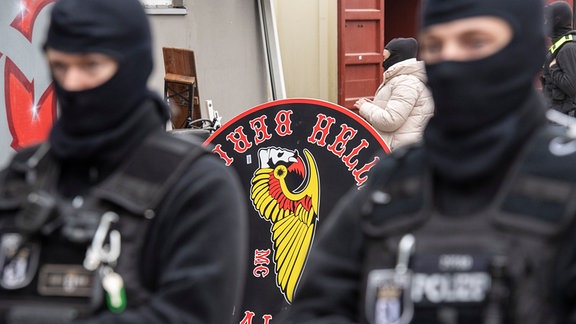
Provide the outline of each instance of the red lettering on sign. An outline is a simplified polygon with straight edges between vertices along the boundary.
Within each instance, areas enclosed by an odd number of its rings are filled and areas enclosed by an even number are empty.
[[[352,173],[355,179],[358,186],[362,185],[367,179],[367,177],[366,176],[362,176],[362,174],[366,173],[376,164],[379,159],[378,157],[375,157],[372,162],[368,163],[365,166],[360,169],[352,171]]]
[[[245,311],[245,315],[243,319],[241,320],[240,324],[252,324],[252,320],[255,315],[255,312]]]
[[[358,159],[357,159],[352,162],[352,159],[357,156],[362,149],[365,148],[369,147],[369,144],[367,140],[363,139],[362,139],[360,144],[352,150],[349,154],[342,158],[342,160],[348,168],[349,172],[350,171],[355,168],[358,163]]]
[[[336,156],[341,157],[346,150],[346,145],[349,141],[355,137],[358,132],[356,129],[352,128],[345,124],[341,124],[341,132],[337,135],[332,144],[328,146],[328,150],[335,154]]]
[[[239,126],[231,133],[226,136],[226,139],[230,141],[234,144],[234,150],[239,153],[243,153],[247,151],[248,149],[252,147],[252,143],[248,141],[248,137],[247,136],[244,132],[244,127],[240,126]]]
[[[263,316],[264,324],[269,324],[271,319],[272,319],[272,316],[268,314],[264,315]]]
[[[277,125],[275,129],[276,133],[280,136],[285,136],[290,135],[292,134],[291,123],[291,116],[293,112],[294,111],[281,110],[276,114],[275,119],[276,125]]]
[[[225,162],[226,166],[230,166],[234,160],[234,159],[228,156],[227,153],[222,150],[222,146],[221,144],[217,144],[212,151],[213,152],[218,154]]]
[[[264,278],[268,275],[270,271],[269,271],[268,267],[261,265],[254,268],[253,272],[253,276],[255,277],[259,277]]]
[[[263,115],[259,117],[249,121],[249,123],[252,129],[255,132],[254,141],[255,144],[258,145],[271,138],[273,136],[269,134],[267,128],[265,121],[267,117],[266,115]]]
[[[251,324],[253,323],[253,319],[255,315],[255,313],[250,311],[245,311],[245,315],[244,317],[239,324]],[[265,324],[269,324],[271,319],[273,318],[272,315],[268,314],[266,314],[262,316],[263,322]]]
[[[328,117],[323,114],[317,114],[317,120],[316,124],[313,129],[312,133],[307,139],[309,143],[317,145],[323,147],[326,145],[326,139],[329,133],[330,127],[334,124],[336,120],[332,117]],[[317,137],[318,133],[320,136],[319,140]]]
[[[255,250],[254,265],[266,264],[267,266],[270,262],[270,260],[268,257],[272,251],[269,249],[266,250]]]
[[[360,162],[358,158],[361,151],[366,148],[369,148],[370,144],[367,139],[360,139],[360,143],[346,154],[351,143],[358,133],[358,129],[352,127],[347,124],[341,124],[339,134],[335,136],[331,144],[327,144],[332,126],[336,124],[336,118],[319,113],[315,124],[307,141],[320,147],[326,147],[327,150],[339,158],[352,174],[358,186],[364,183],[367,178],[364,174],[369,171],[378,159],[377,158],[361,167],[357,166]],[[272,138],[275,133],[270,133],[266,121],[269,116],[262,115],[249,121],[250,128],[254,133],[253,143],[249,140],[249,136],[244,131],[244,126],[239,126],[225,136],[226,140],[230,141],[234,145],[233,149],[238,153],[245,153],[254,145],[258,146]],[[281,136],[287,136],[292,134],[292,110],[282,110],[277,112],[274,118],[276,125],[274,130],[276,135]],[[212,151],[219,155],[229,167],[235,160],[230,157],[223,150],[221,145],[217,145]],[[268,272],[260,268],[256,268],[253,272],[255,276],[265,276]]]
[[[269,271],[268,267],[265,266],[271,263],[270,262],[269,255],[271,254],[271,250],[270,249],[264,250],[260,250],[256,249],[255,252],[254,261],[253,261],[255,266],[257,266],[253,271],[254,278],[255,277],[260,277],[264,278],[268,275]]]

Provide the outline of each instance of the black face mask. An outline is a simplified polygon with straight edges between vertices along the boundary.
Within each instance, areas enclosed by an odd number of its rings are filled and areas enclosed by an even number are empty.
[[[519,149],[519,144],[544,119],[540,104],[528,104],[534,97],[534,80],[544,59],[545,49],[542,7],[540,0],[427,0],[423,7],[423,27],[471,17],[494,16],[503,19],[510,25],[513,35],[510,43],[494,54],[482,59],[469,61],[445,61],[433,64],[426,64],[426,70],[435,105],[435,112],[428,124],[424,134],[427,151],[434,169],[445,178],[460,182],[475,181],[490,174]]]
[[[119,65],[118,71],[110,80],[95,88],[82,91],[68,91],[64,89],[56,82],[54,83],[59,102],[61,115],[51,131],[50,140],[52,148],[56,155],[65,158],[85,159],[89,158],[108,159],[112,151],[128,150],[130,144],[135,144],[132,137],[137,136],[143,137],[141,130],[148,130],[152,127],[160,128],[167,117],[167,111],[144,86],[134,84],[134,79],[143,79],[137,74],[143,74],[147,70],[143,60],[136,59]],[[144,101],[157,101],[153,109],[148,105],[144,105]]]
[[[568,3],[562,1],[558,1],[548,5],[544,8],[545,28],[547,35],[555,40],[568,33],[572,30],[572,22],[573,18],[572,9]]]
[[[168,117],[168,109],[158,104],[152,111],[143,103],[155,97],[147,88],[147,81],[153,67],[151,36],[146,13],[138,0],[58,0],[53,9],[45,47],[68,53],[100,53],[109,55],[118,61],[118,69],[112,78],[96,88],[82,91],[69,91],[61,87],[55,79],[54,83],[60,107],[60,117],[54,126],[50,135],[50,142],[56,155],[65,158],[83,158],[100,157],[112,148],[119,150],[129,149],[123,143],[134,143],[128,139],[140,133],[141,127],[155,125],[161,127]]]
[[[397,61],[391,60],[391,58],[392,54],[389,58],[382,61],[382,64],[381,64],[384,69],[384,70],[388,70],[391,66],[401,61]]]
[[[417,41],[413,38],[395,38],[388,43],[385,48],[390,52],[390,56],[382,62],[382,66],[386,71],[393,65],[400,62],[408,59],[415,58],[417,54],[418,46]]]
[[[148,97],[149,92],[145,86],[136,84],[134,80],[145,79],[143,75],[152,62],[135,59],[130,61],[121,63],[117,72],[112,78],[96,88],[82,91],[69,91],[64,89],[55,81],[55,87],[61,110],[61,115],[58,122],[62,131],[72,136],[88,136],[112,130],[120,125],[134,113],[138,105]]]
[[[435,126],[449,132],[469,131],[481,128],[519,109],[525,100],[533,85],[530,77],[531,73],[510,62],[510,54],[515,51],[513,47],[509,47],[485,59],[473,61],[461,62],[448,61],[426,66],[429,87],[431,88],[436,107],[435,112]]]

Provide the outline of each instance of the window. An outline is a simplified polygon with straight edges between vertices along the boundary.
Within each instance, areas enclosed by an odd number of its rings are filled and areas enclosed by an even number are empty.
[[[186,15],[186,9],[183,4],[184,0],[140,0],[146,9],[146,12],[150,15]]]
[[[183,6],[183,0],[140,0],[146,8],[182,8]]]

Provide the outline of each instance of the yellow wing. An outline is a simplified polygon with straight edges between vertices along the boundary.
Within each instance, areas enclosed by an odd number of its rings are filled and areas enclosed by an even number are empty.
[[[314,236],[319,204],[319,179],[317,166],[312,156],[308,150],[304,150],[308,168],[304,186],[298,192],[291,192],[286,185],[285,178],[288,172],[302,173],[303,167],[300,159],[291,166],[279,165],[273,168],[263,168],[256,171],[252,181],[252,199],[255,207],[259,212],[261,216],[272,222],[272,240],[274,244],[277,282],[288,302],[292,302],[294,293],[303,270]]]

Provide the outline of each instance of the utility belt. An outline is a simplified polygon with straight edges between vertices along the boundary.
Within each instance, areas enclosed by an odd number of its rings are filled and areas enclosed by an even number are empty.
[[[198,143],[191,145],[190,140],[178,139],[166,133],[149,135],[117,172],[95,187],[85,196],[66,200],[50,189],[54,187],[59,166],[51,155],[47,144],[18,152],[0,181],[0,323],[66,323],[91,316],[105,310],[116,313],[139,306],[149,299],[150,293],[140,280],[140,258],[149,224],[155,216],[157,207],[171,188],[198,157],[209,152]],[[154,172],[150,172],[149,166],[154,166]]]
[[[551,142],[560,138],[553,128],[545,128],[534,137],[512,169],[492,203],[479,212],[460,216],[449,216],[438,213],[433,206],[431,176],[425,167],[422,149],[398,153],[399,157],[391,156],[383,162],[390,165],[375,170],[387,172],[374,173],[365,193],[366,201],[363,207],[363,230],[367,239],[363,278],[362,304],[365,321],[372,324],[439,323],[480,323],[484,324],[511,323],[554,323],[558,314],[553,310],[552,291],[554,286],[552,270],[558,259],[559,246],[574,228],[576,211],[576,192],[574,176],[557,170],[568,170],[576,162],[574,154],[558,158],[552,155],[548,148]]]

